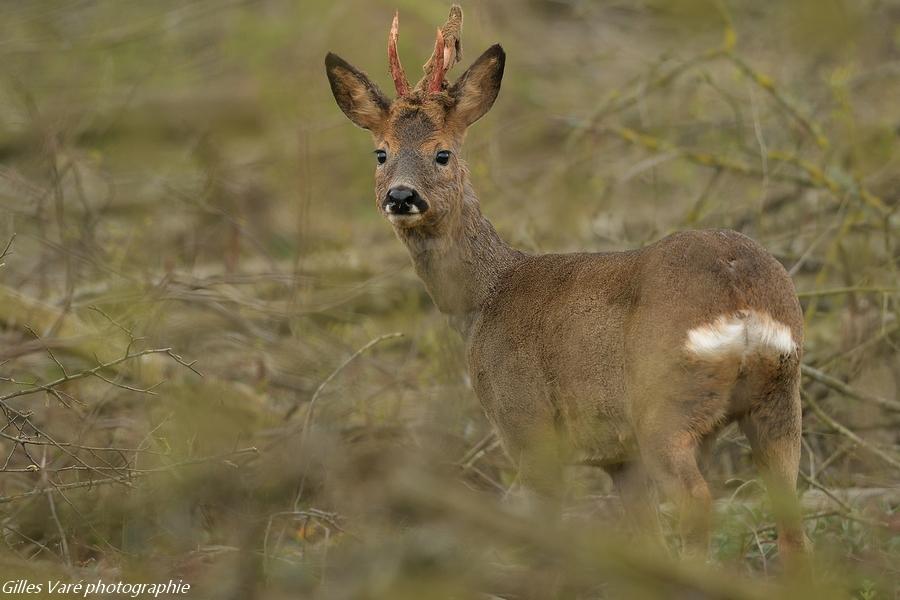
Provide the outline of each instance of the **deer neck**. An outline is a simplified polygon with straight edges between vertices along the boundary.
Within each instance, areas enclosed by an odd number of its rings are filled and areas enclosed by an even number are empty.
[[[450,216],[435,226],[424,229],[396,229],[397,234],[409,250],[415,269],[439,310],[449,316],[451,325],[465,336],[503,273],[524,255],[508,246],[500,237],[492,225],[481,213],[478,200],[467,181],[459,214]]]

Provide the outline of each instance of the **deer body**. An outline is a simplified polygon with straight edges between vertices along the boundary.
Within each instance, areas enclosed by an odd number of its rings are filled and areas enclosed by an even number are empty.
[[[608,469],[637,525],[655,528],[646,482],[651,480],[680,507],[682,533],[688,549],[707,546],[710,493],[698,467],[698,457],[724,425],[737,420],[748,439],[779,510],[779,544],[785,554],[803,549],[805,539],[792,503],[778,498],[793,498],[800,453],[799,364],[803,338],[801,309],[789,275],[766,250],[742,234],[727,230],[679,232],[644,248],[628,252],[530,255],[508,247],[481,212],[464,163],[457,156],[467,127],[489,110],[499,90],[505,56],[498,45],[487,50],[452,86],[443,81],[445,70],[458,58],[461,12],[454,6],[418,85],[411,89],[396,55],[396,16],[389,43],[390,68],[400,97],[390,103],[365,75],[332,54],[325,63],[337,103],[354,122],[372,132],[376,145],[376,203],[409,251],[416,270],[439,309],[465,338],[469,371],[475,392],[526,486],[549,497],[560,493],[562,464],[582,461]]]
[[[463,233],[442,240],[419,236],[397,227],[398,237],[406,243],[418,273],[436,304],[466,340],[469,371],[479,401],[513,458],[527,452],[533,437],[551,431],[560,441],[561,459],[613,467],[639,458],[636,431],[658,411],[665,415],[662,424],[702,440],[730,422],[747,416],[763,390],[754,389],[754,377],[769,382],[772,374],[785,378],[790,393],[797,373],[802,334],[802,315],[791,281],[781,265],[757,243],[734,231],[694,231],[677,233],[643,249],[627,252],[530,255],[508,248],[477,208],[477,200],[468,198]],[[690,331],[700,332],[725,315],[739,338],[733,346],[729,336],[708,356],[690,347]],[[769,327],[774,341],[762,345],[749,342],[747,327]],[[790,428],[797,424],[792,392],[779,425]],[[778,333],[789,335],[788,346],[782,348]]]
[[[642,250],[624,253],[547,255],[522,258],[505,273],[475,319],[468,337],[469,366],[478,396],[514,456],[528,446],[529,438],[551,423],[561,441],[563,458],[607,466],[640,459],[640,448],[683,436],[686,441],[701,440],[716,433],[724,424],[746,417],[760,404],[771,401],[766,388],[776,375],[788,385],[778,410],[786,425],[797,425],[793,385],[798,352],[792,340],[801,338],[801,313],[781,265],[743,235],[728,231],[696,231],[678,233]],[[738,339],[727,337],[706,358],[690,347],[690,335],[725,316]],[[775,344],[756,345],[747,339],[747,327],[772,326],[776,332],[791,331],[791,346],[786,354]]]

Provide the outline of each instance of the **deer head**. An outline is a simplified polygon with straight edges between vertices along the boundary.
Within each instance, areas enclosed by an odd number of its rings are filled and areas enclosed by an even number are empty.
[[[333,53],[326,55],[325,64],[332,91],[339,107],[352,122],[372,133],[375,146],[376,176],[376,203],[379,210],[398,230],[426,232],[441,229],[458,217],[463,202],[468,172],[459,155],[467,128],[489,110],[498,95],[504,67],[505,53],[499,45],[490,46],[452,85],[447,82],[446,73],[461,57],[462,10],[454,4],[444,26],[437,31],[434,52],[425,65],[423,78],[411,88],[397,54],[398,18],[395,14],[388,41],[389,64],[397,95],[393,102],[362,72]]]

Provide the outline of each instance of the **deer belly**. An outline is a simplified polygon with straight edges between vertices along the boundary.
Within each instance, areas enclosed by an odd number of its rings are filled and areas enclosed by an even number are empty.
[[[544,339],[543,332],[501,327],[482,327],[477,329],[469,349],[469,371],[476,393],[488,418],[498,431],[508,449],[518,446],[517,441],[526,440],[534,432],[557,431],[573,460],[590,459],[599,463],[622,462],[635,453],[634,435],[624,407],[623,369],[616,348],[620,345],[617,336],[597,330],[595,314],[590,316],[568,321],[557,332],[557,338],[567,339],[569,343],[551,345],[532,343],[534,339]]]
[[[561,398],[558,404],[564,432],[576,462],[593,464],[599,466],[624,462],[635,456],[637,451],[634,435],[631,427],[618,407],[618,403],[606,401],[595,394],[587,398]]]

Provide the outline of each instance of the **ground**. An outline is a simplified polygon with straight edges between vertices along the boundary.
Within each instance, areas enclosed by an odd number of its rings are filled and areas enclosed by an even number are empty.
[[[756,238],[786,266],[794,280],[805,311],[803,500],[817,560],[816,590],[778,589],[778,564],[770,515],[739,432],[725,430],[707,471],[718,500],[713,565],[682,565],[641,548],[619,529],[619,506],[605,474],[574,467],[563,521],[526,519],[509,502],[516,476],[477,406],[465,369],[462,345],[416,279],[404,250],[374,208],[371,139],[345,119],[331,97],[322,62],[327,51],[336,52],[390,90],[385,43],[395,7],[400,9],[400,55],[411,75],[427,57],[449,6],[442,2],[312,1],[93,3],[59,1],[0,6],[0,249],[10,243],[0,265],[0,399],[3,408],[0,572],[6,580],[188,581],[194,598],[248,597],[383,598],[479,597],[670,598],[679,590],[705,597],[896,597],[900,576],[898,345],[898,206],[900,183],[900,4],[893,0],[794,0],[764,6],[748,0],[464,2],[463,66],[496,41],[508,54],[502,90],[493,111],[472,128],[464,151],[485,213],[509,243],[532,252],[633,249],[681,228],[730,227]]]

